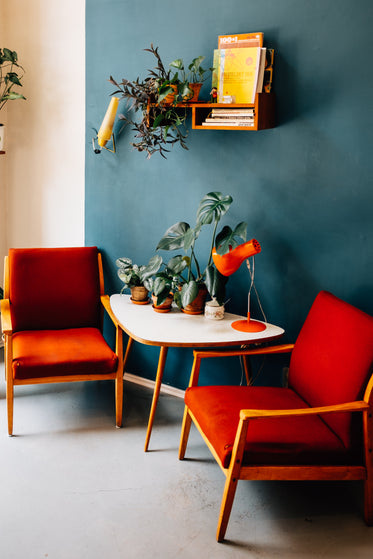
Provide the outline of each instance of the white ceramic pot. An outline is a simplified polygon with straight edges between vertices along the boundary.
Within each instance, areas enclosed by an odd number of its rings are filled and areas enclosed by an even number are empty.
[[[205,312],[204,310],[205,317],[211,320],[222,320],[224,317],[224,305],[219,305],[219,304],[216,299],[211,300],[213,301],[208,301],[205,305]]]
[[[0,151],[3,151],[4,149],[4,140],[5,126],[4,124],[0,124]]]

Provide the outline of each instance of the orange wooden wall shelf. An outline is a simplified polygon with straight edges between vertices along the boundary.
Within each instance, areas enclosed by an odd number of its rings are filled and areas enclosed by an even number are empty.
[[[275,98],[274,93],[257,93],[254,104],[232,104],[210,103],[192,103],[188,105],[192,108],[192,128],[202,130],[237,130],[254,131],[271,128],[275,127]],[[210,113],[215,108],[235,109],[244,108],[254,108],[254,126],[250,127],[214,126],[213,127],[203,126],[202,124]]]

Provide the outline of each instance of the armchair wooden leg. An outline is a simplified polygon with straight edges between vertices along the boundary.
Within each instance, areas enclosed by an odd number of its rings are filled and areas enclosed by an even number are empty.
[[[123,362],[123,333],[121,328],[117,327],[116,332],[116,352],[118,356],[119,361],[118,366],[118,371],[117,376],[115,382],[115,394],[116,416],[116,425],[118,428],[122,427],[123,405],[123,385],[124,365],[127,361],[132,346],[132,342],[129,342],[126,352],[125,360]]]
[[[221,505],[216,537],[218,542],[222,542],[224,539],[234,499],[240,474],[243,457],[248,425],[248,420],[241,418],[240,419],[236,435],[229,469],[226,475],[227,476]]]
[[[188,409],[186,405],[185,407],[184,414],[183,418],[181,434],[179,449],[179,460],[183,460],[185,455],[187,445],[191,426],[192,420],[188,412]]]
[[[373,410],[371,405],[370,409],[364,413],[363,417],[364,427],[365,451],[365,458],[367,474],[366,480],[364,482],[364,516],[366,524],[369,526],[373,526]]]
[[[368,478],[364,483],[364,513],[365,521],[368,526],[373,526],[373,480]]]
[[[7,408],[8,428],[8,432],[9,436],[13,436],[13,416],[14,390],[13,381],[12,377],[11,372],[7,371],[7,383],[6,392]]]
[[[115,395],[116,417],[116,427],[122,427],[123,407],[123,372],[115,379]]]
[[[225,485],[224,490],[218,524],[216,538],[218,542],[222,542],[224,539],[232,508],[236,490],[238,482],[238,478],[233,475],[233,472],[230,472],[227,477]]]

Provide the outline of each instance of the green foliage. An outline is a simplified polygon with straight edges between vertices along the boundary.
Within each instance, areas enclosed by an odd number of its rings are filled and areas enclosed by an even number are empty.
[[[14,86],[22,87],[21,80],[24,74],[24,69],[18,62],[18,53],[7,48],[0,49],[0,110],[8,100],[26,99],[23,95],[13,90]]]
[[[220,245],[225,246],[224,251],[228,253],[229,247],[228,238],[236,243],[236,236],[246,240],[246,224],[242,221],[233,231],[227,226],[216,236],[217,227],[222,217],[227,213],[233,200],[231,196],[225,196],[218,192],[210,192],[201,199],[197,212],[195,228],[191,228],[187,222],[177,222],[168,229],[159,242],[156,249],[168,251],[183,250],[186,256],[179,255],[175,258],[183,259],[186,263],[185,269],[187,274],[187,278],[180,276],[180,281],[182,285],[182,290],[175,299],[178,305],[184,307],[191,303],[197,294],[199,284],[205,284],[211,297],[216,298],[221,305],[224,300],[227,278],[220,274],[212,262],[212,251],[218,239]],[[203,226],[213,224],[211,242],[206,269],[202,271],[196,254],[195,245]]]
[[[146,266],[139,266],[133,263],[131,259],[127,257],[121,257],[116,260],[116,264],[118,268],[117,272],[118,276],[124,284],[121,292],[128,288],[139,286],[143,286],[151,292],[153,285],[153,277],[159,269],[163,259],[158,255],[156,255],[151,258]]]
[[[196,57],[189,66],[189,73],[185,74],[184,65],[181,59],[177,59],[170,64],[170,69],[166,70],[158,51],[158,47],[154,48],[152,43],[150,48],[144,50],[152,54],[156,60],[156,65],[153,69],[149,69],[147,77],[141,81],[139,77],[134,80],[122,79],[119,83],[111,77],[109,81],[117,88],[113,93],[126,100],[128,109],[126,115],[120,114],[119,119],[131,126],[135,134],[135,141],[130,143],[137,151],[146,153],[148,160],[156,151],[164,158],[174,144],[179,143],[183,149],[188,149],[185,141],[188,134],[185,124],[187,115],[185,107],[176,106],[191,94],[188,77],[195,75],[203,76],[206,71],[200,66],[204,57]],[[170,103],[165,103],[166,96],[175,93],[174,101]],[[140,112],[140,121],[136,116]]]

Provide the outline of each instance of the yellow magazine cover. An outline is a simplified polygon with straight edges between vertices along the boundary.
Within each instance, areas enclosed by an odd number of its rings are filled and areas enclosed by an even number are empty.
[[[218,92],[218,102],[222,103],[226,102],[237,103],[254,103],[257,86],[261,49],[254,47],[247,48],[219,49],[214,53],[214,79]]]

